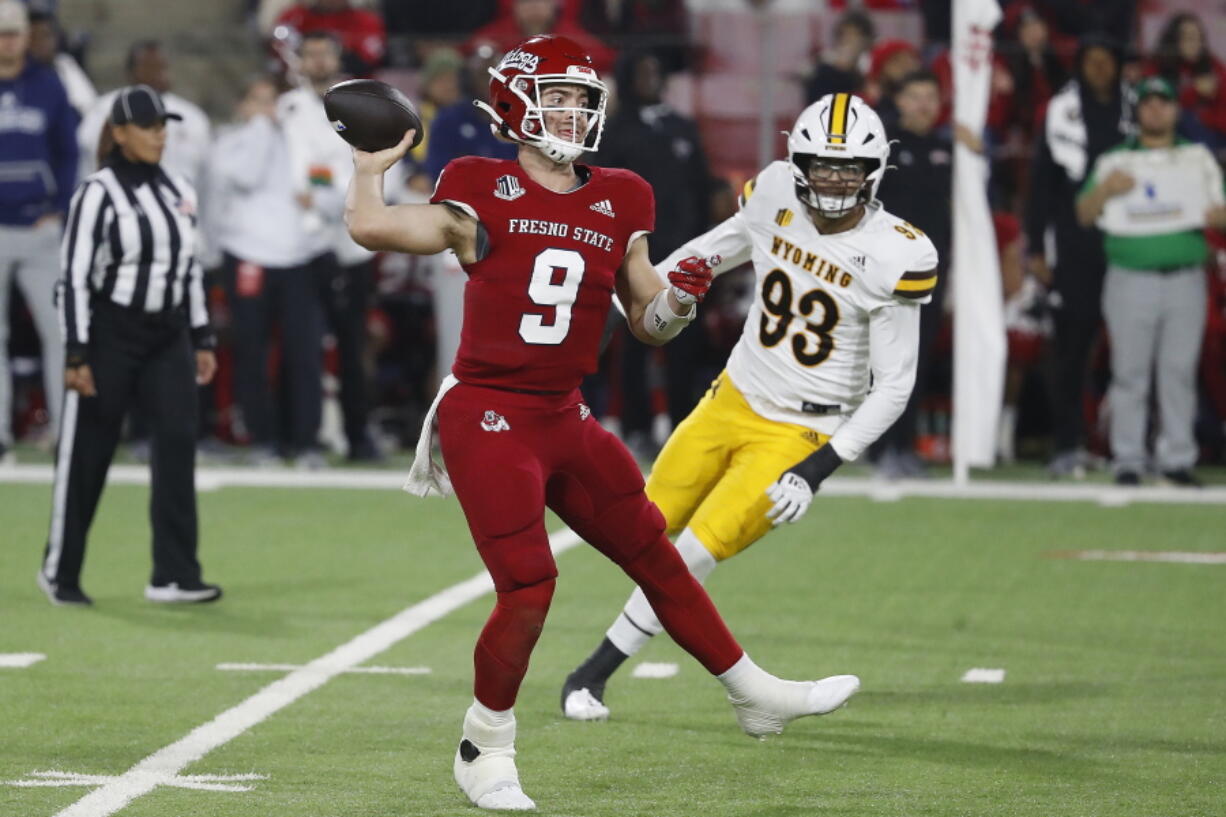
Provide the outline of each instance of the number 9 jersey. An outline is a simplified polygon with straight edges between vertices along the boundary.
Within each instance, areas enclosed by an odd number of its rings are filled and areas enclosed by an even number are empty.
[[[654,230],[655,205],[652,190],[643,179],[630,171],[576,165],[576,171],[589,178],[573,191],[558,193],[535,183],[516,161],[466,157],[449,162],[439,179],[431,201],[458,208],[478,221],[478,261],[464,266],[469,277],[465,290],[464,321],[453,373],[462,383],[530,391],[567,392],[577,388],[583,376],[596,370],[601,335],[611,303],[615,277],[633,240]]]
[[[689,242],[656,267],[664,274],[683,257],[719,255],[724,259],[716,275],[752,259],[756,277],[755,296],[741,337],[727,362],[727,374],[755,412],[766,419],[802,425],[828,436],[843,459],[855,459],[895,418],[856,416],[854,425],[849,419],[869,393],[873,371],[896,365],[914,377],[915,338],[900,336],[919,319],[898,321],[898,338],[882,337],[881,310],[912,310],[929,301],[936,284],[937,251],[923,232],[885,210],[876,199],[867,204],[862,220],[852,230],[828,235],[818,232],[795,193],[795,182],[788,163],[777,160],[744,186],[740,212],[709,232]],[[897,349],[894,361],[887,358],[892,347]]]

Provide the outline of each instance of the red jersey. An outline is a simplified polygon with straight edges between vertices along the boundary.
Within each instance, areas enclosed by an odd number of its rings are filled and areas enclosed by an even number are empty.
[[[477,219],[485,230],[487,247],[483,258],[464,267],[468,275],[461,340],[453,372],[461,382],[495,387],[560,392],[577,388],[583,376],[596,370],[600,340],[613,295],[615,277],[633,239],[654,229],[655,203],[651,188],[640,176],[626,170],[584,166],[590,179],[573,191],[559,194],[534,182],[517,161],[464,157],[450,162],[440,176],[431,202],[455,205]]]

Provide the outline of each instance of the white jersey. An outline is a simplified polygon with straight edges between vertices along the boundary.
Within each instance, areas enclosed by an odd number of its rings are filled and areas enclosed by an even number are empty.
[[[831,235],[820,234],[794,193],[794,182],[788,162],[776,161],[746,185],[740,213],[683,246],[657,267],[663,276],[686,256],[722,256],[716,275],[752,259],[756,277],[755,297],[742,334],[728,361],[727,373],[756,412],[767,419],[803,425],[832,437],[830,443],[843,460],[853,460],[895,422],[909,399],[915,376],[920,304],[929,302],[936,283],[937,253],[931,241],[912,225],[885,211],[879,202],[870,202],[860,223],[851,230]]]

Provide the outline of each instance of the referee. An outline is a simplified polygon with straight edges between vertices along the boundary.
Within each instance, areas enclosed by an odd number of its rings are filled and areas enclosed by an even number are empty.
[[[144,596],[152,602],[208,602],[221,597],[220,587],[204,583],[196,556],[198,532],[194,476],[197,405],[196,385],[210,382],[215,370],[215,338],[209,322],[197,253],[196,194],[183,178],[169,176],[159,164],[166,142],[166,119],[176,119],[151,87],[135,84],[119,91],[108,120],[114,145],[102,158],[102,168],[85,179],[73,197],[61,251],[60,313],[66,348],[65,401],[57,458],[50,531],[38,583],[54,604],[91,605],[79,582],[87,536],[128,409],[137,404],[151,423],[151,518],[153,533],[153,572]]]

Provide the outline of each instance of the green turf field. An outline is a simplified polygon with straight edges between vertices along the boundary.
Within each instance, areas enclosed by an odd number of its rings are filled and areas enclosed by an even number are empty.
[[[821,497],[804,522],[773,535],[714,574],[708,585],[735,632],[760,665],[791,678],[855,672],[864,686],[846,710],[793,723],[784,736],[758,743],[740,734],[719,686],[675,646],[660,638],[615,679],[608,696],[614,719],[605,724],[566,723],[557,711],[561,678],[592,648],[629,590],[627,579],[584,546],[559,556],[560,588],[518,704],[520,778],[546,816],[675,815],[762,817],[813,815],[964,815],[1212,817],[1226,812],[1226,565],[1078,562],[1043,557],[1049,551],[1088,549],[1226,551],[1226,511],[1222,506],[1144,505],[1105,509],[1094,504],[918,499],[877,503],[861,498]],[[115,777],[286,674],[218,671],[221,662],[305,664],[412,605],[481,570],[455,501],[415,500],[395,491],[229,488],[200,495],[206,578],[224,584],[227,598],[211,607],[165,609],[141,599],[149,567],[145,487],[109,487],[94,531],[83,583],[97,604],[90,610],[52,608],[33,584],[48,516],[50,486],[0,484],[0,653],[44,652],[48,658],[26,669],[0,669],[0,781],[34,780],[34,771]],[[341,674],[183,769],[182,775],[260,775],[247,793],[159,786],[115,813],[131,817],[373,817],[476,814],[451,781],[451,760],[470,693],[472,645],[491,602],[486,595],[408,637],[368,663],[394,667],[430,667],[427,676]],[[82,798],[91,788],[0,786],[2,817],[50,817]],[[678,662],[680,673],[666,680],[633,679],[628,671],[638,660]],[[1007,670],[1000,685],[961,683],[972,666]]]

